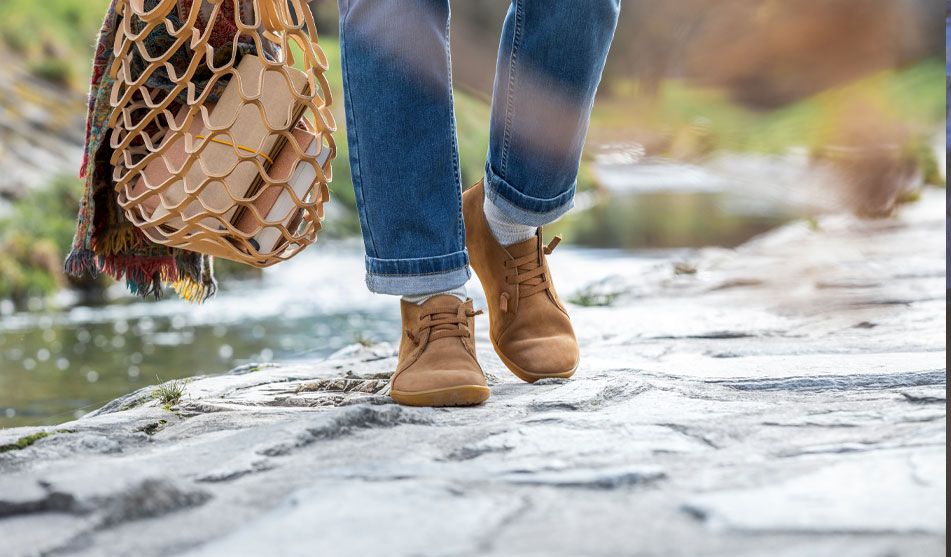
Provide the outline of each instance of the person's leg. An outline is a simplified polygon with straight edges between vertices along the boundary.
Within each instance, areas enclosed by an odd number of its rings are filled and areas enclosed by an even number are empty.
[[[479,405],[491,394],[475,355],[473,302],[466,299],[464,285],[470,276],[461,209],[461,188],[449,58],[449,0],[340,0],[340,30],[346,123],[353,183],[366,251],[367,285],[372,292],[403,295],[401,303],[402,324],[397,366],[390,380],[390,397],[402,404],[429,406]]]
[[[618,0],[512,0],[503,28],[493,93],[489,147],[486,168],[485,194],[498,210],[516,223],[536,227],[552,222],[572,207],[578,169],[596,91],[614,33],[620,8]]]
[[[541,226],[555,220],[572,206],[579,163],[594,97],[618,18],[619,0],[512,0],[503,30],[494,90],[489,146],[484,182],[469,190],[462,197],[470,262],[485,290],[490,315],[490,339],[501,360],[515,375],[528,382],[554,377],[570,377],[580,364],[579,347],[567,312],[557,296],[546,258],[560,239],[543,246]]]
[[[366,251],[367,285],[371,291],[384,294],[417,295],[443,291],[458,291],[470,277],[461,212],[461,188],[453,104],[449,50],[449,0],[339,0],[341,55],[348,144],[353,184]]]

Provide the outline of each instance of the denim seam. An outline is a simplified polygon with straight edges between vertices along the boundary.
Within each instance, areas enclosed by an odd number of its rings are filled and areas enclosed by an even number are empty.
[[[402,277],[423,276],[441,274],[452,272],[460,269],[464,269],[469,265],[461,265],[444,270],[419,273],[380,273],[367,271],[368,276],[369,275],[384,277]]]
[[[513,121],[514,121],[514,107],[517,84],[515,77],[518,53],[522,32],[523,9],[520,0],[512,0],[515,10],[515,20],[510,58],[509,71],[507,82],[506,110],[506,117],[501,156],[501,171],[503,175],[507,173],[508,152],[510,147]]]
[[[464,224],[462,215],[461,176],[459,156],[458,139],[454,106],[454,102],[450,42],[451,7],[447,3],[448,15],[447,13],[445,50],[448,73],[448,87],[450,114],[449,115],[452,149],[454,185],[453,186],[456,192],[457,206],[456,237],[459,244],[465,248]]]
[[[369,221],[369,217],[366,213],[366,202],[363,190],[361,160],[359,142],[357,135],[356,117],[352,101],[349,94],[344,95],[345,107],[349,116],[347,124],[347,130],[349,134],[352,131],[354,139],[353,151],[355,151],[356,159],[356,169],[351,168],[351,178],[353,178],[354,170],[356,170],[356,181],[360,183],[359,191],[360,201],[358,204],[358,210],[363,207],[364,219],[366,223],[365,227],[368,242],[372,249],[375,255],[377,251],[370,226]],[[340,35],[340,39],[341,49],[345,49],[346,42],[343,31],[349,18],[351,13],[349,0],[344,0],[346,4],[346,14],[340,25],[341,30]],[[342,70],[349,75],[349,56],[343,55],[345,61]]]

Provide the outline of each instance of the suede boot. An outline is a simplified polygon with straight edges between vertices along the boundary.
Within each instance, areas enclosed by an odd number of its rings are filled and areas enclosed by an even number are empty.
[[[471,298],[464,303],[453,295],[438,295],[420,304],[401,301],[403,332],[400,344],[397,369],[390,380],[390,397],[400,404],[415,406],[464,406],[482,403],[490,394],[483,372],[477,361],[473,331],[475,315],[482,312],[473,311]]]
[[[490,338],[496,352],[507,367],[517,376],[527,382],[553,377],[569,377],[576,371],[579,361],[579,349],[569,317],[554,288],[545,256],[551,252],[560,240],[557,236],[546,246],[542,244],[542,230],[539,226],[534,238],[503,247],[491,233],[483,211],[484,185],[481,181],[463,194],[463,210],[466,232],[466,243],[472,268],[482,283],[488,301],[490,322]]]

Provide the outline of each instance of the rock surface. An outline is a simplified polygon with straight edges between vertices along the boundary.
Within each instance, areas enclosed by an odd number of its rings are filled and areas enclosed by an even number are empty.
[[[55,427],[0,430],[0,447],[39,432],[51,433],[21,449],[0,452],[0,554],[5,555],[654,555],[793,556],[944,555],[946,540],[946,368],[943,192],[930,191],[894,219],[874,221],[829,216],[815,228],[794,223],[733,250],[704,250],[688,261],[662,261],[639,276],[618,276],[590,287],[587,300],[611,300],[609,307],[571,307],[583,347],[583,364],[574,379],[524,384],[506,372],[490,349],[485,318],[477,322],[480,358],[491,377],[492,399],[481,407],[462,409],[409,409],[389,403],[386,378],[396,362],[392,345],[352,346],[323,361],[268,367],[245,366],[226,375],[193,378],[180,402],[167,409],[151,397],[154,387],[130,394],[79,420]]]

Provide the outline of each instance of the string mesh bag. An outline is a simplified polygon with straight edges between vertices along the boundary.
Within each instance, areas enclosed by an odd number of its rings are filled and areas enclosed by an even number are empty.
[[[331,134],[335,130],[329,86],[324,74],[329,64],[318,45],[313,16],[303,0],[121,0],[117,10],[120,20],[115,42],[110,117],[113,177],[118,203],[127,219],[152,242],[263,267],[288,259],[316,240],[323,216],[323,204],[329,199],[330,163],[337,151]]]

